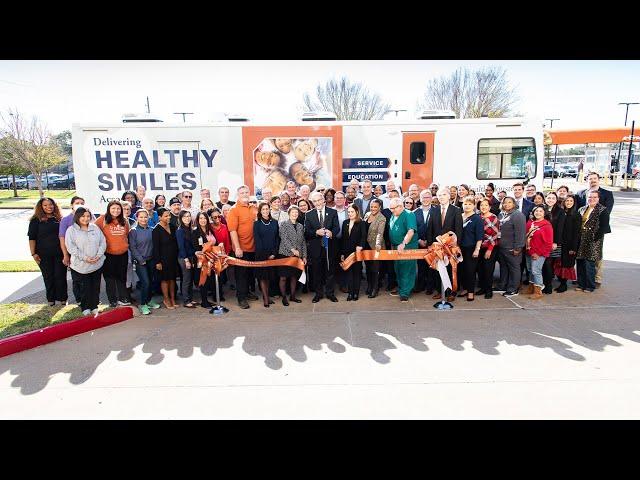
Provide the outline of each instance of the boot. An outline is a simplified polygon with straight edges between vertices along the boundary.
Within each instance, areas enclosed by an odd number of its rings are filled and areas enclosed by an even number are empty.
[[[542,293],[545,294],[552,294],[553,290],[552,289],[552,285],[550,284],[545,284],[544,288],[542,289]]]
[[[560,279],[560,286],[555,289],[556,292],[558,293],[562,293],[567,291],[567,280],[565,279]]]
[[[538,300],[543,298],[542,290],[542,286],[534,285],[534,293],[527,298],[534,300]]]

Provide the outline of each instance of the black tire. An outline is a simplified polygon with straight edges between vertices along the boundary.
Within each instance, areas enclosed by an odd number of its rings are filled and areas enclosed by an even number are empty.
[[[74,182],[71,182],[69,185],[69,189],[71,190],[75,190],[76,187]]]

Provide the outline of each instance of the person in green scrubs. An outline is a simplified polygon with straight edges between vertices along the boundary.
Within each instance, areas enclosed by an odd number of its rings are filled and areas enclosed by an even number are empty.
[[[392,248],[396,248],[400,253],[406,249],[418,249],[417,225],[415,215],[404,209],[401,198],[393,198],[390,203],[390,209],[393,214],[390,220],[389,234]],[[406,302],[415,285],[417,270],[417,265],[416,260],[402,260],[394,262],[394,266],[398,285],[398,292],[402,301]]]

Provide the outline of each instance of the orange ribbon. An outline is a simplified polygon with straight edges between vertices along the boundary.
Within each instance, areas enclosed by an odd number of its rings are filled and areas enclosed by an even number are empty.
[[[402,252],[395,250],[363,250],[350,254],[340,265],[343,270],[348,270],[355,262],[375,260],[384,261],[417,260],[425,260],[432,269],[437,269],[437,264],[438,260],[444,261],[446,256],[452,268],[452,282],[453,290],[457,292],[457,265],[462,261],[461,256],[461,251],[456,242],[455,233],[449,232],[437,237],[435,242],[426,249],[406,249]]]
[[[234,265],[245,267],[256,267],[261,268],[279,266],[289,266],[304,271],[305,266],[302,260],[298,257],[289,257],[277,259],[261,261],[250,261],[228,256],[222,247],[214,245],[211,242],[207,242],[203,245],[202,252],[197,252],[198,260],[202,262],[201,267],[201,272],[198,285],[203,286],[213,271],[218,275],[229,266]]]

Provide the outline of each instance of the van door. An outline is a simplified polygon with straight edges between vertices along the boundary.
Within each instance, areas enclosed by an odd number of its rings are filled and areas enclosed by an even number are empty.
[[[402,187],[403,191],[407,191],[410,185],[414,183],[420,186],[421,189],[426,188],[432,183],[433,177],[434,145],[435,132],[403,132],[402,163]]]

